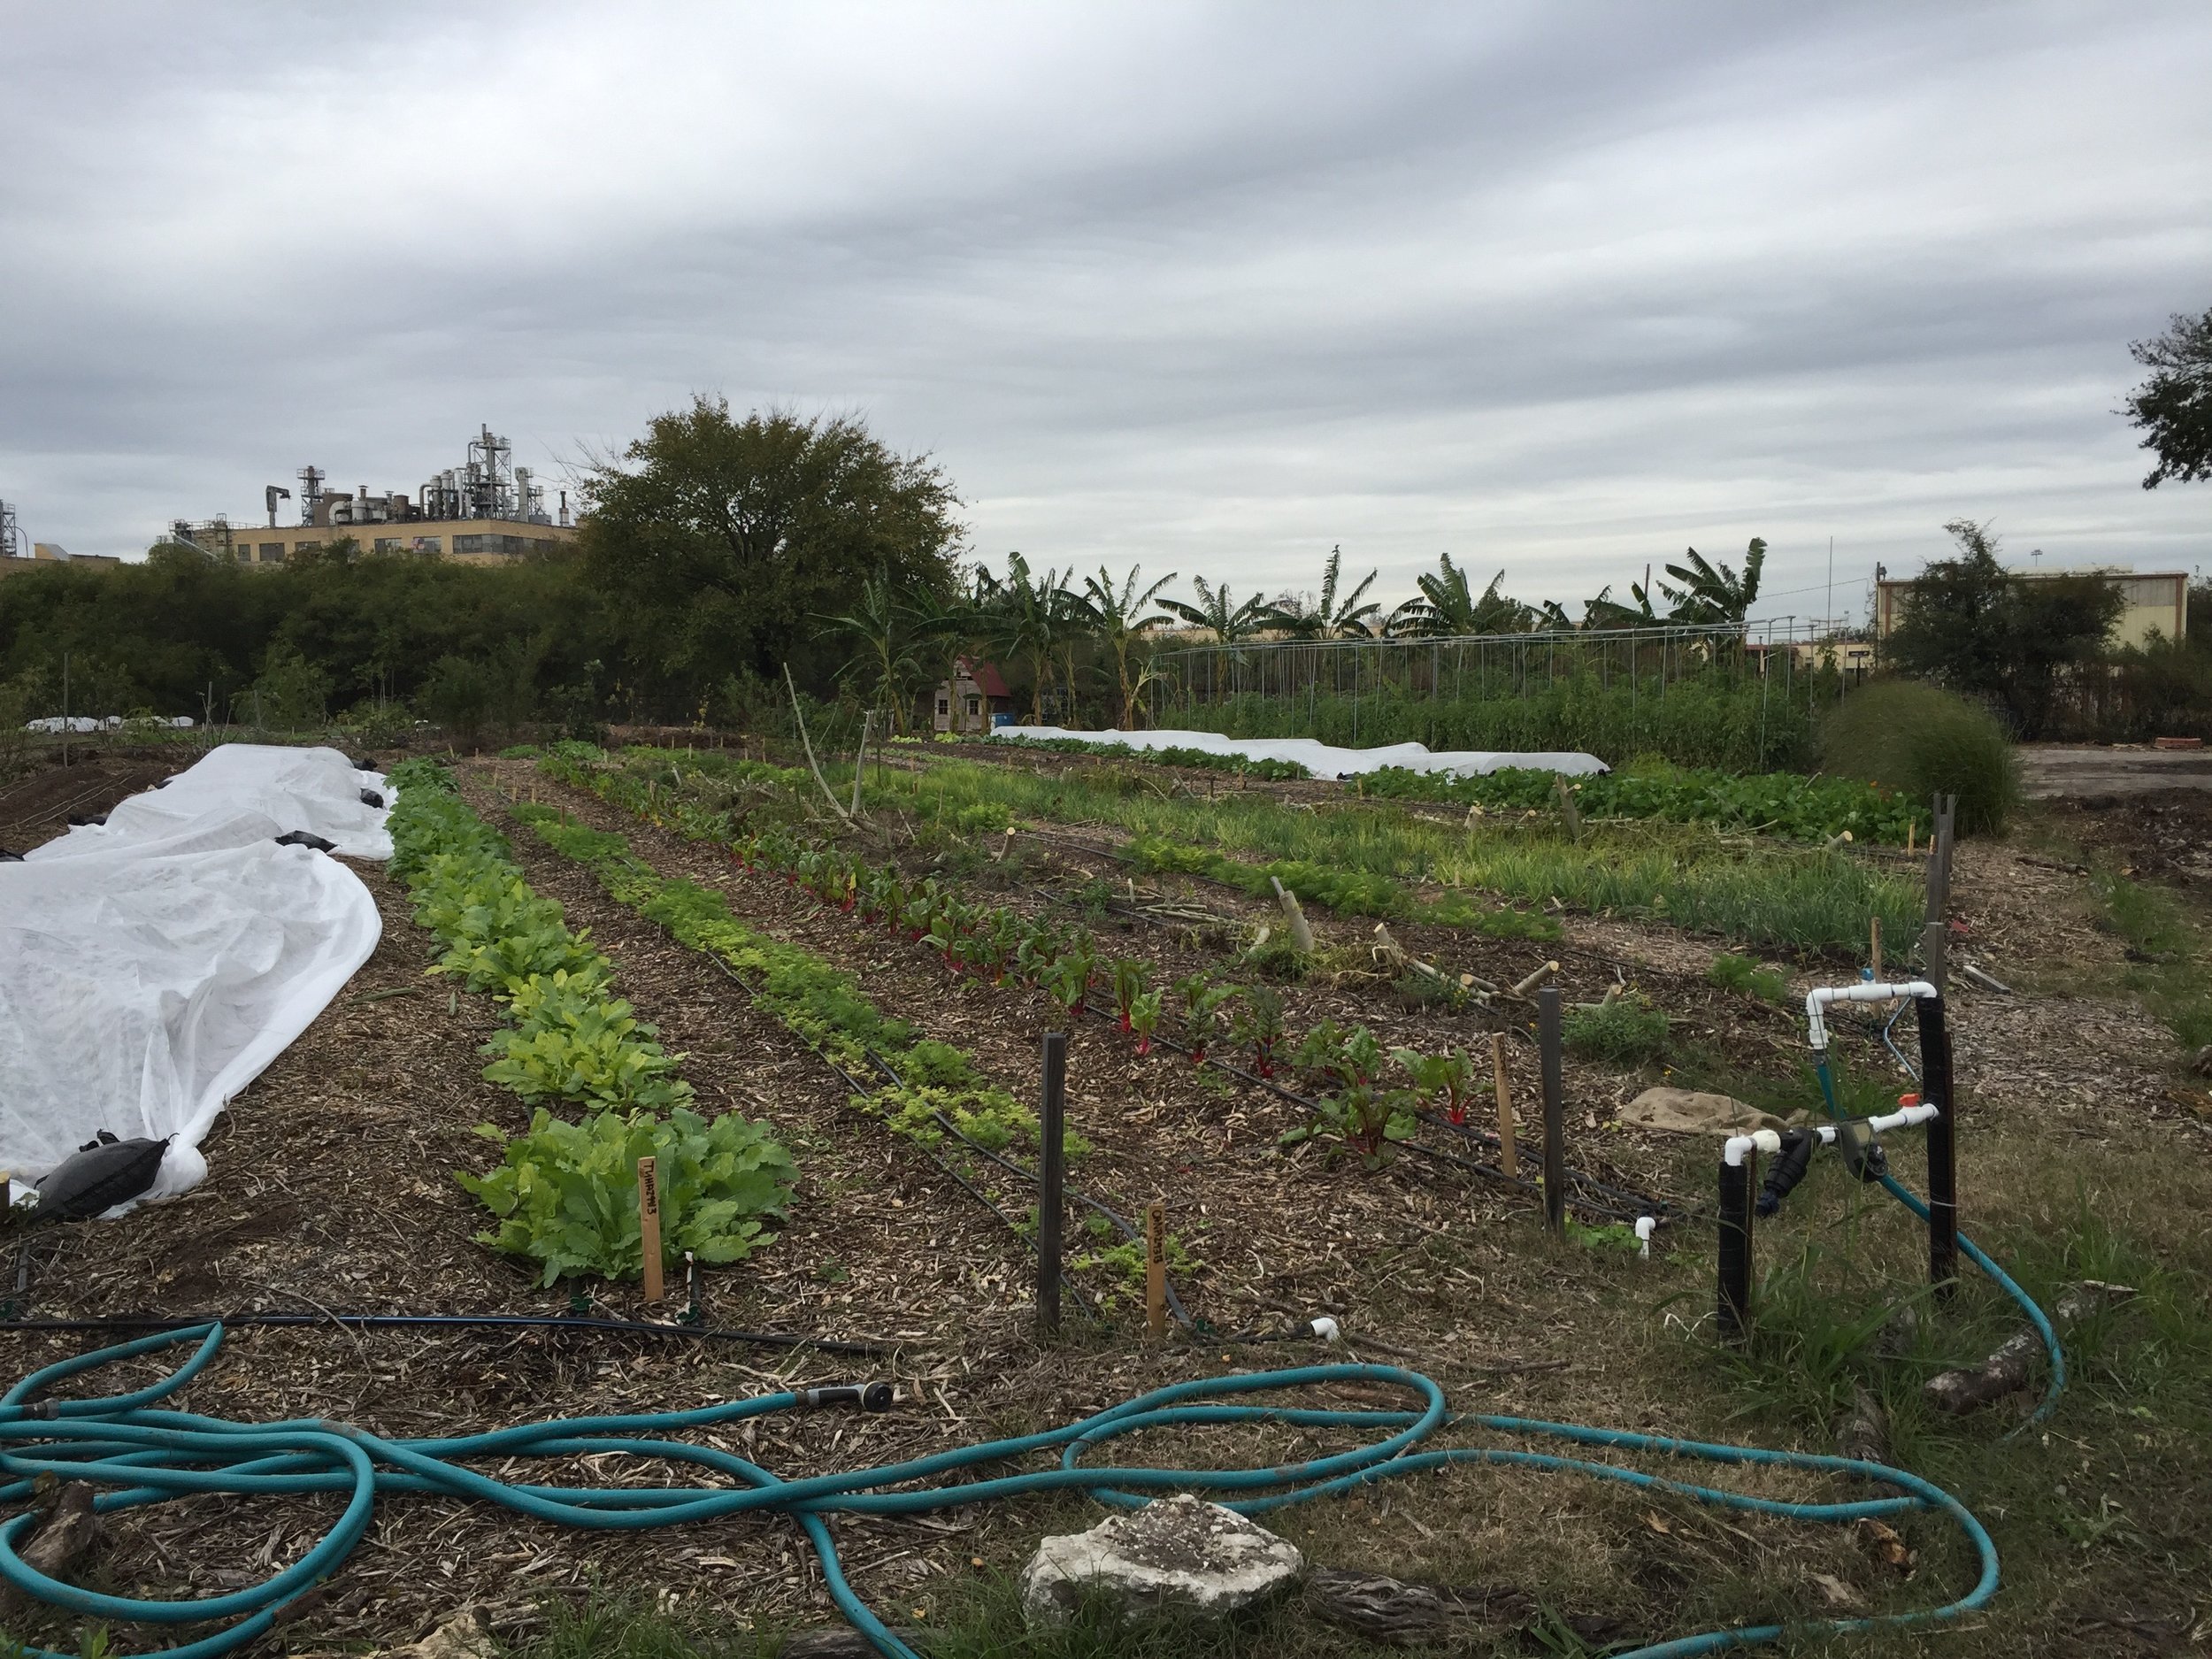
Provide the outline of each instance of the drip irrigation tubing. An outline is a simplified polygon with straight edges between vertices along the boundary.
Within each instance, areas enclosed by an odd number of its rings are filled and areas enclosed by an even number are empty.
[[[341,1326],[350,1329],[537,1329],[604,1333],[732,1342],[876,1356],[896,1354],[899,1346],[872,1341],[727,1329],[705,1325],[557,1315],[457,1315],[264,1312],[249,1311],[171,1316],[129,1313],[85,1317],[15,1317],[0,1319],[0,1332],[77,1333],[203,1329],[216,1324],[227,1328]]]
[[[950,1162],[928,1147],[921,1147],[926,1156],[964,1192],[988,1210],[1034,1254],[1037,1245],[997,1203],[964,1176]],[[873,1092],[854,1077],[819,1047],[809,1041],[806,1046],[858,1096],[865,1098]],[[758,1007],[758,995],[736,970],[718,956],[702,952],[733,981]],[[1063,1271],[1060,1279],[1088,1317],[1098,1317],[1082,1287]]]
[[[19,1552],[40,1515],[32,1509],[0,1524],[0,1579],[48,1605],[96,1618],[160,1625],[232,1621],[226,1628],[165,1650],[169,1659],[212,1659],[269,1632],[289,1604],[338,1574],[371,1525],[380,1496],[427,1493],[487,1502],[539,1521],[595,1531],[642,1531],[761,1511],[789,1516],[806,1532],[838,1609],[887,1659],[919,1658],[860,1601],[843,1575],[826,1517],[836,1514],[904,1515],[1075,1488],[1113,1509],[1140,1509],[1153,1494],[1192,1490],[1249,1517],[1402,1475],[1465,1463],[1574,1475],[1791,1521],[1841,1524],[1918,1509],[1941,1513],[1961,1531],[1979,1568],[1972,1588],[1942,1605],[1896,1613],[1728,1628],[1646,1645],[1624,1659],[1680,1659],[1801,1636],[1923,1627],[1979,1609],[1998,1590],[2001,1563],[1988,1532],[1958,1499],[1920,1477],[1878,1463],[1502,1416],[1451,1414],[1440,1386],[1419,1371],[1369,1363],[1335,1363],[1195,1379],[1156,1389],[1071,1424],[867,1469],[788,1479],[748,1459],[676,1435],[772,1414],[820,1408],[808,1394],[787,1391],[685,1410],[553,1419],[461,1436],[392,1440],[356,1425],[309,1418],[257,1425],[162,1407],[214,1360],[225,1332],[215,1324],[152,1335],[44,1366],[0,1396],[0,1502],[23,1503],[47,1476],[99,1487],[94,1509],[106,1515],[192,1496],[342,1495],[343,1511],[299,1559],[257,1584],[199,1600],[156,1600],[73,1586],[31,1567]],[[1225,1425],[1358,1432],[1365,1443],[1297,1463],[1210,1470],[1082,1463],[1094,1448],[1133,1432]],[[1758,1497],[1594,1458],[1510,1446],[1433,1444],[1445,1428],[1682,1460],[1857,1478],[1891,1488],[1888,1494],[1831,1502]],[[511,1459],[589,1459],[610,1455],[697,1469],[695,1485],[572,1486],[503,1481],[468,1465]],[[103,1398],[40,1399],[61,1381],[196,1340],[189,1356],[154,1384]],[[1395,1388],[1417,1409],[1347,1409],[1241,1402],[1286,1390],[1347,1386]],[[979,1466],[1057,1453],[1057,1467],[974,1474]],[[43,1648],[23,1648],[29,1659],[74,1659]]]
[[[950,1134],[980,1156],[1041,1190],[1042,1183],[1038,1173],[972,1139],[941,1110],[932,1107],[930,1116],[944,1133]],[[1079,1192],[1068,1191],[1063,1194],[1095,1211],[1119,1232],[1125,1241],[1136,1241],[1141,1236],[1132,1224],[1102,1202]],[[1187,1328],[1204,1329],[1187,1311],[1170,1279],[1163,1283],[1170,1314]],[[902,1087],[904,1079],[884,1056],[872,1049],[868,1058]],[[1073,1281],[1064,1272],[1061,1281],[1072,1288]],[[1034,1254],[1037,1241],[1024,1235]]]

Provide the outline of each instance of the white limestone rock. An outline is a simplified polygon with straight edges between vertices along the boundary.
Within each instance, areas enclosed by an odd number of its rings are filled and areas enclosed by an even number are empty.
[[[1141,1615],[1177,1607],[1212,1615],[1228,1613],[1263,1599],[1293,1583],[1303,1572],[1304,1562],[1295,1547],[1242,1516],[1189,1494],[1154,1501],[1138,1511],[1118,1513],[1085,1533],[1044,1538],[1022,1576],[1025,1613],[1032,1622],[1062,1622],[1071,1616],[1087,1594],[1102,1594],[1125,1615]]]

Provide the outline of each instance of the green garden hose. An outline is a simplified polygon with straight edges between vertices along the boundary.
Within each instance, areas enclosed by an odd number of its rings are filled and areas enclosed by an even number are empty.
[[[1729,1508],[1801,1521],[1844,1522],[1916,1509],[1940,1510],[1964,1532],[1980,1563],[1974,1587],[1944,1606],[1899,1614],[1721,1630],[1640,1648],[1628,1659],[1677,1659],[1775,1640],[1792,1629],[1816,1633],[1870,1630],[1954,1618],[1986,1604],[1999,1586],[1999,1562],[1988,1532],[1955,1498],[1914,1475],[1876,1463],[1494,1416],[1451,1417],[1440,1386],[1422,1374],[1386,1365],[1334,1364],[1226,1376],[1165,1386],[1068,1425],[875,1468],[789,1480],[734,1455],[670,1436],[809,1405],[805,1395],[787,1392],[680,1411],[557,1419],[455,1438],[395,1440],[317,1418],[253,1425],[159,1408],[216,1356],[224,1330],[213,1325],[142,1338],[46,1366],[0,1395],[0,1501],[22,1503],[45,1474],[102,1487],[95,1509],[109,1513],[193,1495],[260,1496],[345,1493],[344,1512],[303,1557],[258,1585],[199,1601],[158,1601],[83,1589],[37,1571],[19,1553],[37,1516],[29,1510],[0,1525],[0,1578],[39,1601],[98,1618],[168,1625],[229,1620],[228,1627],[165,1651],[175,1659],[211,1659],[267,1632],[288,1605],[338,1572],[369,1526],[379,1494],[433,1492],[480,1500],[537,1519],[587,1529],[637,1531],[764,1510],[792,1516],[807,1532],[840,1611],[890,1659],[919,1659],[862,1603],[843,1578],[825,1516],[841,1513],[901,1515],[1075,1487],[1111,1506],[1135,1509],[1160,1492],[1198,1491],[1248,1515],[1452,1463],[1486,1463],[1579,1474]],[[1561,1454],[1485,1447],[1430,1448],[1430,1438],[1448,1424],[1629,1452],[1854,1476],[1893,1487],[1893,1494],[1834,1503],[1755,1498]],[[1364,1432],[1368,1444],[1300,1463],[1227,1470],[1081,1466],[1083,1455],[1109,1440],[1153,1429],[1255,1423]],[[502,1482],[466,1466],[482,1460],[589,1456],[609,1454],[695,1465],[723,1483],[670,1487],[571,1486]],[[191,1356],[158,1383],[104,1399],[40,1399],[65,1379],[188,1342]],[[1417,1410],[1345,1409],[1225,1403],[1240,1396],[1345,1383],[1396,1387],[1414,1398]],[[1056,1451],[1061,1466],[967,1479],[971,1468]],[[32,1659],[65,1659],[26,1647]]]
[[[2045,1394],[2034,1411],[2010,1432],[2016,1435],[2047,1418],[2055,1409],[2067,1380],[2063,1351],[2050,1319],[2034,1300],[1995,1262],[1962,1233],[1956,1239],[1961,1250],[2020,1307],[2045,1346],[2050,1371]],[[1839,1102],[1824,1048],[1816,1056],[1815,1071],[1830,1118],[1843,1122],[1847,1117]],[[1925,1224],[1931,1220],[1928,1204],[1886,1171],[1878,1178],[1886,1190]]]

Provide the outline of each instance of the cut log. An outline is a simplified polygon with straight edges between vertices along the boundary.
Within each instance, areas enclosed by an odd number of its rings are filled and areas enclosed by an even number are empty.
[[[1838,1455],[1886,1465],[1892,1462],[1887,1415],[1880,1402],[1863,1386],[1855,1388],[1852,1406],[1838,1425],[1836,1437]]]
[[[2009,1338],[1978,1365],[1940,1373],[1924,1385],[1924,1396],[1934,1408],[1953,1415],[1963,1415],[2027,1386],[2044,1344],[2039,1333],[2031,1326]],[[2069,1288],[2049,1311],[2053,1325],[2060,1332],[2104,1309],[2129,1300],[2138,1294],[2133,1287],[2097,1281],[2084,1281]]]
[[[1294,947],[1302,955],[1311,956],[1315,947],[1313,934],[1294,893],[1286,888],[1279,878],[1270,877],[1271,884],[1286,918]]]
[[[50,1578],[65,1578],[66,1571],[99,1538],[103,1526],[94,1510],[95,1488],[87,1483],[72,1481],[61,1484],[52,1495],[50,1505],[29,1541],[21,1548],[20,1555],[25,1563]],[[0,1580],[0,1617],[12,1619],[30,1608],[31,1599],[11,1585]]]

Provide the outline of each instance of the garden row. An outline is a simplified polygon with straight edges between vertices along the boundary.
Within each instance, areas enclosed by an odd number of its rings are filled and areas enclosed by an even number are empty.
[[[834,847],[813,845],[786,829],[735,833],[728,818],[619,767],[588,764],[572,751],[544,758],[541,771],[658,826],[723,849],[748,872],[767,872],[817,902],[933,949],[948,972],[1042,994],[1070,1022],[1089,1012],[1108,1014],[1145,1055],[1165,1036],[1195,1064],[1213,1064],[1302,1102],[1311,1117],[1282,1138],[1286,1146],[1318,1140],[1337,1142],[1371,1168],[1388,1160],[1395,1145],[1411,1139],[1423,1118],[1464,1129],[1477,1086],[1477,1064],[1463,1047],[1436,1053],[1384,1048],[1369,1029],[1324,1018],[1302,1033],[1286,1029],[1279,996],[1265,983],[1229,984],[1203,971],[1157,987],[1144,963],[1102,957],[1089,930],[1025,917],[1007,907],[966,900],[933,877],[913,878],[893,864],[874,864]],[[1572,1012],[1571,1038],[1603,1048],[1627,1016],[1665,1028],[1665,1017],[1633,994],[1613,1003]],[[637,882],[661,880],[615,836],[574,828],[561,831],[580,851],[635,868]],[[1295,1095],[1273,1080],[1286,1070],[1308,1093]],[[544,834],[553,812],[523,808]]]
[[[1191,873],[1263,895],[1276,878],[1303,900],[1348,914],[1453,926],[1494,937],[1555,938],[1551,917],[1481,904],[1478,893],[1536,906],[1557,905],[1702,932],[1775,949],[1857,951],[1878,916],[1886,939],[1915,938],[1924,904],[1917,875],[1884,871],[1838,852],[1768,841],[1730,845],[1693,826],[1657,821],[1588,826],[1576,841],[1553,818],[1472,817],[1463,826],[1357,799],[1324,806],[1284,802],[1265,792],[1228,792],[1214,799],[1165,795],[1141,768],[1116,766],[1041,775],[1011,766],[949,758],[918,770],[873,769],[865,781],[869,797],[912,810],[931,826],[972,833],[1007,829],[1018,820],[1109,827],[1129,838],[1121,856],[1150,869]],[[626,749],[623,763],[671,777],[719,778],[803,795],[812,782],[806,773],[705,753]],[[849,767],[831,772],[833,787],[850,784]],[[1432,902],[1411,891],[1416,884],[1441,891]]]
[[[1893,788],[1849,778],[1777,772],[1746,773],[1655,762],[1580,779],[1571,783],[1578,811],[1594,818],[1709,823],[1732,829],[1823,843],[1842,835],[1862,843],[1903,845],[1932,819],[1928,805]],[[1446,803],[1494,811],[1558,810],[1558,775],[1548,769],[1505,768],[1483,775],[1464,777],[1387,766],[1351,780],[1354,793],[1363,797]],[[1141,749],[1127,744],[1066,738],[994,737],[996,745],[1210,770],[1262,780],[1310,779],[1310,770],[1295,762],[1241,757],[1184,748]]]
[[[485,1077],[535,1108],[528,1133],[511,1137],[488,1125],[479,1132],[503,1147],[503,1163],[488,1175],[457,1177],[499,1220],[480,1241],[541,1263],[545,1285],[572,1273],[635,1278],[643,1265],[636,1172],[640,1157],[657,1159],[665,1265],[689,1255],[707,1264],[741,1260],[761,1242],[764,1222],[786,1213],[796,1170],[787,1153],[762,1126],[732,1112],[708,1120],[692,1110],[693,1092],[649,1026],[611,992],[612,967],[585,934],[570,931],[558,903],[532,892],[503,840],[459,798],[448,774],[432,761],[411,760],[393,769],[392,873],[411,889],[418,919],[448,947],[434,970],[495,1000],[511,1025],[488,1042]],[[583,1113],[573,1122],[554,1115],[557,1105]]]

